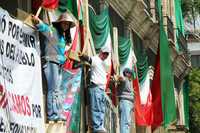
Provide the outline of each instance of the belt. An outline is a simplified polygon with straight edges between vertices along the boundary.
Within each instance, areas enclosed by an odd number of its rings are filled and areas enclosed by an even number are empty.
[[[51,63],[58,65],[60,67],[61,67],[63,66],[64,65],[57,62],[53,61],[48,61]]]
[[[127,100],[133,103],[134,101],[134,99],[124,98],[126,97],[120,97],[119,100]]]
[[[94,82],[90,82],[90,83],[89,87],[92,88],[94,88],[98,86],[98,84],[97,86]]]

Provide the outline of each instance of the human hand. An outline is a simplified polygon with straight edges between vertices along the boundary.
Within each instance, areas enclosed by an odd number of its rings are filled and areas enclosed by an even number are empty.
[[[67,57],[60,55],[57,56],[58,61],[62,64],[64,64],[65,60],[66,62]]]
[[[119,75],[114,75],[114,79],[117,81],[119,81],[123,80],[123,77]]]
[[[118,74],[117,79],[118,81],[122,81],[123,79],[123,77],[119,75]]]
[[[83,55],[79,50],[78,55],[80,57]]]
[[[78,55],[81,60],[85,61],[86,60],[87,62],[88,56],[83,54],[80,52],[79,51]]]
[[[39,24],[39,18],[33,15],[32,16],[32,21],[35,25]]]

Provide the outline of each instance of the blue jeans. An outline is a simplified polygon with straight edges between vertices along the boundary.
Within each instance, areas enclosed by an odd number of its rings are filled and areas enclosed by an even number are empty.
[[[89,88],[90,103],[91,107],[91,114],[92,124],[93,132],[96,132],[100,130],[104,130],[104,125],[105,109],[106,104],[105,106],[106,99],[105,98],[105,93],[103,89],[101,89],[97,86]]]
[[[63,120],[65,119],[63,114],[63,110],[64,94],[64,90],[62,90],[60,86],[61,86],[62,74],[62,68],[57,64],[49,62],[47,62],[44,66],[44,70],[47,81],[48,86],[47,103],[47,116],[48,120]]]
[[[133,110],[132,112],[133,107],[133,103],[131,101],[122,99],[121,98],[119,107],[120,119],[120,133],[130,133],[130,129],[132,120],[132,116]]]

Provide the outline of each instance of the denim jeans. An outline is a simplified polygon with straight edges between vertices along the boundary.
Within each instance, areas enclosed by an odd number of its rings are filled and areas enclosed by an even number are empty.
[[[51,62],[47,62],[44,66],[44,70],[47,81],[48,86],[47,103],[47,116],[48,120],[61,120],[65,119],[63,114],[63,110],[64,94],[64,90],[62,90],[60,86],[61,86],[62,74],[62,70],[58,64],[52,63]]]
[[[90,87],[89,92],[90,99],[91,111],[92,126],[93,130],[94,133],[100,130],[104,130],[105,129],[104,126],[105,109],[105,93],[103,89],[101,89],[97,86],[93,87]]]
[[[133,107],[133,103],[131,101],[122,99],[121,98],[119,107],[120,119],[120,133],[130,133],[130,129],[132,120],[132,116],[133,110],[132,112]]]

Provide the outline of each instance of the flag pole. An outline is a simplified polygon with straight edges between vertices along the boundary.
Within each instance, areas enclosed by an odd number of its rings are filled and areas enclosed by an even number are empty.
[[[37,11],[35,17],[38,17],[40,14],[42,10],[42,6],[40,6]]]
[[[84,83],[83,87],[84,87],[81,96],[82,94],[81,111],[81,129],[83,132],[84,133],[88,132],[87,129],[88,129],[87,126],[89,125],[88,122],[88,115],[89,117],[88,108],[88,98],[87,93],[88,95],[87,90],[87,71],[88,69],[86,65],[83,65],[83,83]],[[80,54],[86,54],[87,52],[86,47],[88,44],[88,36],[87,32],[89,27],[87,26],[89,26],[88,17],[89,19],[88,14],[88,0],[83,0],[83,31],[82,31],[84,36],[83,37],[85,41],[82,42],[84,42],[83,47],[83,48]]]
[[[113,59],[113,64],[114,66],[113,67],[116,75],[117,77],[120,73],[120,69],[118,49],[118,31],[117,27],[113,27],[113,47],[114,49],[112,50],[113,54],[112,61]],[[111,97],[116,101],[116,105],[115,112],[117,115],[119,114],[118,109],[118,105],[119,103],[117,95],[117,86],[115,82],[114,85],[116,87],[112,88],[116,90],[112,91],[112,95],[115,95]],[[116,128],[116,133],[119,133],[120,131],[119,126],[120,128],[119,123],[117,123],[117,128],[116,126],[117,130]],[[117,121],[119,121],[119,117],[116,117]]]

